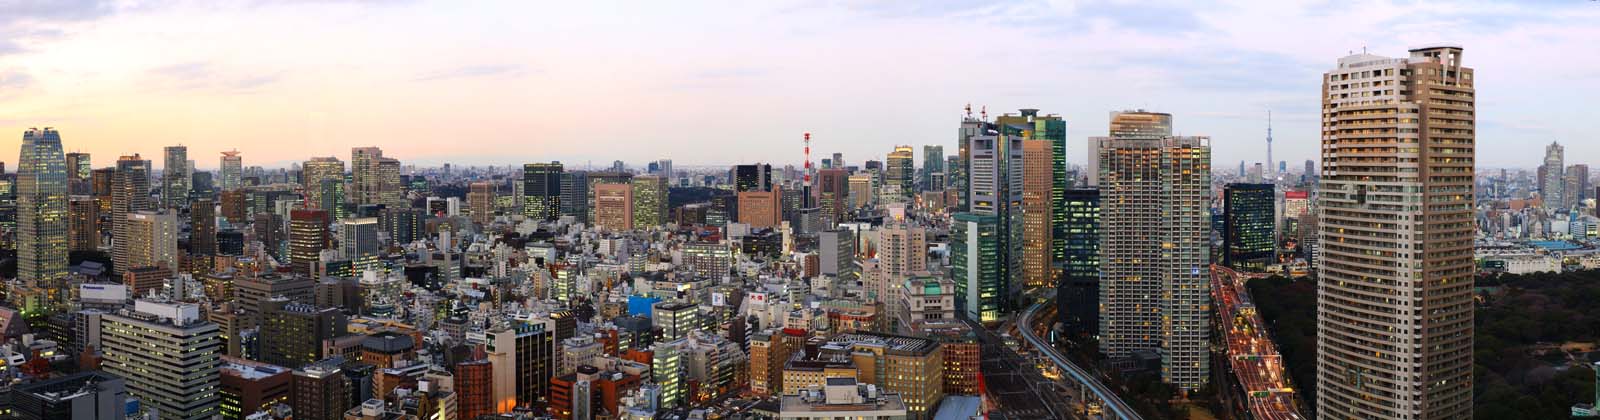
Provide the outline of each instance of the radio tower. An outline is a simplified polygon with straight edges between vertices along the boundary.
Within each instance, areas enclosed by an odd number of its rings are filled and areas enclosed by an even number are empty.
[[[1277,165],[1272,156],[1272,143],[1273,139],[1272,135],[1271,116],[1270,108],[1267,112],[1268,121],[1267,122],[1267,135],[1266,139],[1267,145],[1267,164],[1266,162],[1268,177],[1270,179],[1276,179],[1275,173]]]
[[[802,208],[811,208],[810,197],[812,184],[811,181],[812,163],[810,157],[810,151],[811,135],[808,131],[803,134],[804,152],[803,185],[802,196]]]

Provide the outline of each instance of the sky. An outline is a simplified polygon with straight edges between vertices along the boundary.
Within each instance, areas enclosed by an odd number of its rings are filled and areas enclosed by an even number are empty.
[[[139,153],[161,165],[162,146],[184,144],[200,169],[215,168],[222,150],[238,149],[248,165],[280,167],[318,155],[349,159],[351,147],[375,145],[407,164],[505,165],[558,159],[571,167],[671,158],[677,167],[755,162],[799,164],[802,132],[811,132],[816,155],[841,152],[849,165],[883,157],[898,144],[915,145],[940,144],[952,155],[963,106],[998,114],[1029,107],[1060,115],[1068,122],[1069,162],[1084,163],[1088,137],[1105,135],[1110,111],[1139,108],[1172,113],[1179,134],[1212,136],[1214,164],[1223,169],[1265,160],[1266,113],[1273,112],[1274,157],[1298,168],[1318,153],[1320,76],[1351,51],[1403,57],[1409,47],[1438,43],[1462,45],[1464,64],[1477,70],[1479,167],[1536,167],[1546,142],[1565,143],[1568,163],[1598,163],[1600,122],[1595,109],[1600,93],[1600,2],[1579,0],[1509,2],[1295,1],[725,1],[560,2],[420,1],[192,1],[0,0],[0,134],[0,151],[16,150],[27,127],[56,127],[67,150],[91,152],[96,166],[109,166],[118,155]]]

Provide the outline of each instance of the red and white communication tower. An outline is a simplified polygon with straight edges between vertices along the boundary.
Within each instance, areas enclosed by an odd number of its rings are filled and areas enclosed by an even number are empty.
[[[804,159],[803,182],[804,186],[809,187],[811,186],[811,181],[812,163],[810,157],[810,152],[811,134],[808,132],[804,132]]]

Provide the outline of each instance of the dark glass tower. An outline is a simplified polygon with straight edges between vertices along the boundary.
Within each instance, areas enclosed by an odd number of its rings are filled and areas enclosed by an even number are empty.
[[[1076,337],[1091,337],[1099,335],[1099,225],[1100,195],[1098,189],[1066,189],[1064,193],[1062,218],[1065,236],[1057,236],[1064,244],[1063,271],[1058,283],[1058,314],[1069,335]]]
[[[524,188],[524,214],[530,218],[553,220],[560,216],[562,192],[562,181],[563,165],[557,161],[549,163],[535,163],[525,164],[523,176]]]
[[[1275,246],[1274,184],[1247,184],[1235,183],[1226,186],[1224,196],[1224,240],[1223,265],[1243,271],[1263,271],[1267,265],[1273,262]]]

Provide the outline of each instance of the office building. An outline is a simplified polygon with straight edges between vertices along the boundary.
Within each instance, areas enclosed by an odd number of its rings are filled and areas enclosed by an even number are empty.
[[[122,271],[134,267],[128,263],[131,248],[125,245],[131,241],[128,230],[129,225],[127,221],[130,214],[152,209],[149,200],[149,176],[146,169],[148,161],[143,160],[138,154],[130,156],[121,156],[117,162],[111,181],[111,206],[109,214],[112,226],[113,275],[120,275]]]
[[[327,211],[312,209],[296,209],[290,211],[290,219],[288,229],[289,251],[288,259],[293,273],[307,276],[316,277],[313,269],[315,264],[320,258],[321,250],[328,248],[329,240]]]
[[[351,175],[349,193],[351,203],[356,205],[379,204],[395,207],[403,207],[405,203],[401,199],[401,193],[399,162],[391,158],[384,157],[382,150],[377,147],[354,147],[351,153]]]
[[[782,188],[775,187],[768,191],[744,191],[738,192],[737,219],[739,223],[749,224],[751,228],[777,228],[783,220]]]
[[[126,241],[118,246],[124,249],[126,256],[125,262],[129,269],[141,267],[164,267],[175,271],[178,267],[178,252],[177,248],[179,227],[175,215],[169,212],[139,211],[128,214],[126,219],[119,222],[126,225],[124,232]]]
[[[912,196],[917,190],[915,186],[914,155],[914,149],[909,146],[896,146],[894,150],[888,154],[885,162],[884,185],[893,186],[906,196]]]
[[[851,207],[849,201],[848,171],[840,168],[820,169],[817,174],[817,187],[818,205],[823,226],[829,228],[846,220]]]
[[[101,240],[99,202],[93,196],[75,195],[68,198],[68,251],[93,251],[99,248]],[[23,215],[19,213],[18,218],[20,228]]]
[[[881,274],[875,278],[874,285],[867,290],[872,301],[885,302],[891,299],[890,288],[900,283],[914,274],[927,272],[927,232],[923,227],[905,222],[892,222],[883,226],[879,231],[879,242],[878,265]]]
[[[261,334],[261,361],[271,364],[293,368],[301,367],[334,355],[324,353],[323,341],[346,335],[348,328],[348,319],[339,309],[332,307],[320,308],[307,303],[294,302],[285,297],[277,296],[262,302],[262,320],[259,327]]]
[[[661,226],[667,222],[668,214],[668,195],[669,189],[666,177],[655,175],[642,175],[633,177],[631,181],[632,193],[634,226],[638,228],[652,228]]]
[[[221,401],[219,407],[219,413],[223,419],[243,419],[255,413],[268,410],[278,404],[289,404],[291,395],[291,385],[292,370],[283,367],[230,357],[225,359],[220,369]]]
[[[508,412],[518,407],[534,407],[549,396],[549,380],[555,376],[556,355],[554,323],[549,318],[527,322],[518,322],[508,328],[488,332],[486,350],[493,367],[495,412]]]
[[[595,197],[593,187],[606,184],[618,184],[631,185],[632,174],[624,172],[590,172],[583,175],[582,184],[576,185],[587,185],[584,189],[578,193],[577,197],[584,197],[586,203],[580,208],[586,213],[586,217],[581,220],[594,221]],[[571,181],[576,184],[580,180],[574,179]]]
[[[355,404],[351,401],[352,395],[363,389],[370,391],[370,384],[354,383],[340,366],[341,359],[330,359],[292,371],[290,404],[296,420],[344,420],[344,413]]]
[[[84,152],[65,153],[67,175],[70,195],[93,195],[93,190],[91,181],[94,169],[92,165],[91,154]],[[19,166],[19,174],[21,170]]]
[[[591,205],[588,172],[580,171],[564,171],[561,175],[561,181],[560,216],[572,216],[576,221],[587,224],[592,222],[589,218]],[[520,202],[523,198],[519,195],[515,198]],[[521,183],[514,183],[520,187]]]
[[[770,164],[748,164],[746,165],[736,165],[733,172],[733,181],[735,188],[735,192],[743,192],[752,191],[759,192],[772,191],[773,185]]]
[[[494,413],[494,404],[492,387],[494,378],[490,362],[485,359],[479,359],[457,363],[453,372],[453,388],[457,395],[457,419],[477,419],[482,416]]]
[[[1100,262],[1099,247],[1100,205],[1100,194],[1097,188],[1076,188],[1065,191],[1065,230],[1066,257],[1063,261],[1063,273],[1058,288],[1058,318],[1069,335],[1081,338],[1094,337],[1099,334]]]
[[[1275,229],[1275,184],[1245,184],[1235,183],[1226,185],[1224,193],[1223,265],[1238,270],[1250,272],[1264,272],[1267,265],[1275,263],[1276,238]]]
[[[602,229],[625,231],[634,229],[634,187],[629,184],[599,184],[594,186],[595,204],[594,210],[595,216],[594,225]]]
[[[217,324],[201,320],[199,306],[192,304],[138,300],[133,308],[101,316],[102,370],[125,380],[130,396],[138,398],[142,406],[157,412],[161,420],[200,420],[219,415],[221,355],[225,352]]]
[[[1049,177],[1050,229],[1050,266],[1054,269],[1065,261],[1067,228],[1065,217],[1065,191],[1073,185],[1066,172],[1066,124],[1060,116],[1054,114],[1040,115],[1038,109],[1020,109],[1018,114],[1004,114],[996,117],[996,125],[1001,127],[1010,135],[1016,135],[1030,141],[1043,141],[1048,143],[1049,155]],[[1046,175],[1039,175],[1035,179],[1042,180]]]
[[[487,226],[493,222],[495,214],[496,185],[488,181],[478,181],[470,184],[467,198],[470,215],[474,222],[480,225]]]
[[[524,215],[530,218],[548,220],[553,220],[561,215],[562,181],[563,165],[557,161],[549,163],[530,163],[524,165],[522,175],[524,208]]]
[[[314,157],[302,164],[302,174],[303,188],[306,193],[306,207],[327,210],[331,213],[342,213],[343,197],[337,196],[344,192],[342,185],[345,179],[345,167],[343,162],[332,156],[326,157]]]
[[[700,323],[697,305],[691,303],[675,301],[666,301],[653,304],[653,314],[651,318],[655,327],[661,330],[661,341],[671,341],[688,337],[691,331],[700,330]]]
[[[1323,75],[1322,174],[1315,207],[1320,214],[1318,256],[1317,410],[1324,419],[1456,419],[1473,417],[1474,206],[1473,183],[1475,147],[1473,70],[1462,65],[1462,48],[1442,45],[1411,49],[1409,58],[1392,58],[1363,53],[1340,58],[1337,67]],[[1547,167],[1560,170],[1558,159]]]
[[[762,396],[781,395],[783,365],[789,358],[790,353],[786,349],[781,333],[777,330],[767,330],[752,334],[749,338],[749,378],[751,393]]]
[[[872,172],[851,174],[847,179],[848,196],[846,201],[848,209],[861,209],[873,207],[878,201],[878,182],[876,173]]]
[[[339,223],[340,227],[339,254],[341,258],[353,261],[359,261],[380,255],[383,247],[379,239],[380,224],[378,218],[355,218],[343,220]]]
[[[1051,199],[1054,172],[1051,167],[1051,143],[1044,140],[1024,140],[1023,145],[1023,187],[1020,207],[1022,248],[1020,277],[1024,286],[1031,288],[1046,286],[1054,276],[1055,266],[1052,251],[1053,224],[1051,214],[1053,203]]]
[[[1210,139],[1206,137],[1171,137],[1171,114],[1136,111],[1112,112],[1111,136],[1091,138],[1096,147],[1097,177],[1101,195],[1100,256],[1100,350],[1112,358],[1125,358],[1140,350],[1158,350],[1162,357],[1162,379],[1185,390],[1198,390],[1209,379],[1209,294],[1210,228],[1208,211],[1210,198]]]
[[[1560,209],[1567,207],[1565,185],[1564,147],[1558,142],[1553,142],[1545,147],[1544,164],[1538,168],[1538,187],[1541,199],[1547,208]]]
[[[187,156],[187,147],[182,145],[168,146],[164,148],[164,163],[162,177],[162,208],[179,208],[187,205],[191,189],[191,170]]]
[[[30,129],[24,133],[16,179],[16,221],[17,279],[26,286],[49,291],[48,304],[65,304],[65,294],[60,283],[66,278],[68,265],[68,176],[59,133],[48,127],[42,130]]]
[[[242,158],[241,153],[235,150],[233,151],[223,151],[220,160],[219,173],[220,175],[218,184],[222,191],[232,191],[243,187]]]
[[[1000,246],[1000,228],[997,216],[962,212],[955,214],[951,225],[950,244],[951,278],[955,283],[957,298],[957,308],[962,311],[967,319],[989,322],[1001,320],[1002,314],[1009,310],[1011,304],[1004,299],[1010,284],[1003,281],[1001,273]]]
[[[125,380],[99,371],[86,371],[18,386],[11,391],[10,414],[21,420],[121,420],[125,418],[128,394]]]
[[[196,257],[217,255],[217,214],[215,202],[208,198],[198,198],[190,201],[190,234],[189,238],[190,254]]]
[[[937,145],[925,145],[923,152],[923,163],[921,171],[922,175],[921,184],[921,191],[930,191],[943,190],[945,186],[942,180],[945,173],[945,169],[946,157],[943,152],[943,146]],[[942,182],[933,182],[936,173]]]

